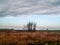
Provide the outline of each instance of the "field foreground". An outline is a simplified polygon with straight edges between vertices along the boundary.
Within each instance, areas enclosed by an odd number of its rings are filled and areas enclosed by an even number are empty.
[[[0,45],[47,45],[47,44],[50,45],[51,42],[51,45],[57,45],[57,42],[59,42],[59,44],[58,45],[60,45],[60,36],[60,32],[45,32],[39,31],[33,32],[29,32],[21,31],[23,32],[14,30],[10,30],[8,31],[0,31]],[[54,42],[54,43],[53,44],[53,42]],[[55,44],[55,42],[56,42],[56,43]],[[48,43],[49,43],[50,44],[48,44]]]

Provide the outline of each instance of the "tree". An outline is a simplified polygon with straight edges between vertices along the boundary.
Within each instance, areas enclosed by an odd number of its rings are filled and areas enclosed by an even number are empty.
[[[35,32],[36,28],[36,24],[34,23],[33,31],[34,30]]]
[[[32,30],[33,23],[30,23],[30,21],[27,25],[28,30]]]
[[[27,25],[28,30],[30,31],[34,30],[35,32],[36,28],[36,24],[31,22],[30,21]]]

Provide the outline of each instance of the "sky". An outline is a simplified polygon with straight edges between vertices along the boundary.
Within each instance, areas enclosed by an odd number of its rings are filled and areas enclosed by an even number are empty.
[[[9,27],[7,28],[14,27],[19,27],[25,25],[29,22],[35,22],[37,24],[37,28],[38,27],[42,28],[40,27],[44,28],[55,29],[60,29],[60,0],[0,0],[0,28],[5,27]]]

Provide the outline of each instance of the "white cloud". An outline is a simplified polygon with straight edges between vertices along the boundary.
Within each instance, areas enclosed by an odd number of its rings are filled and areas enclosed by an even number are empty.
[[[0,5],[0,12],[4,11],[4,7],[5,9],[4,5]]]
[[[53,14],[51,15],[59,15],[60,13],[60,1],[58,0],[9,0],[8,3],[9,1],[9,6],[5,6],[8,5],[7,3],[4,7],[7,7],[8,10],[4,10],[6,11],[2,13],[5,13],[1,15],[2,17],[6,15],[6,16],[10,16],[8,15],[13,16],[26,15],[33,15],[38,14],[47,15],[45,14],[49,15]],[[0,10],[0,12],[1,12],[1,11]]]

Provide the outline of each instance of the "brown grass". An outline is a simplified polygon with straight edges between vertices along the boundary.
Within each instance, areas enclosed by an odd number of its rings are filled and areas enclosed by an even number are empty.
[[[60,42],[60,33],[56,32],[25,32],[13,31],[4,32],[6,31],[0,31],[0,45],[27,45],[31,44],[31,45],[39,43],[40,44],[41,44],[47,41],[55,41],[59,40]]]

